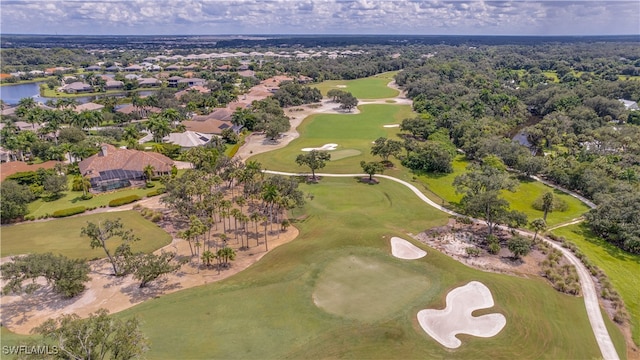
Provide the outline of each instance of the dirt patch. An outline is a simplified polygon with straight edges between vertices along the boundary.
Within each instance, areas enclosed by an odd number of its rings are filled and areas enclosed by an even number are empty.
[[[540,264],[546,256],[534,248],[530,253],[519,260],[514,260],[509,250],[503,247],[498,254],[492,255],[478,245],[487,235],[486,227],[479,225],[471,225],[461,224],[452,219],[447,225],[431,229],[416,235],[416,239],[467,265],[481,270],[515,275],[525,277],[540,276],[542,270]],[[505,231],[498,231],[494,233],[503,243],[512,235]],[[481,250],[479,256],[469,256],[466,250],[471,247]]]

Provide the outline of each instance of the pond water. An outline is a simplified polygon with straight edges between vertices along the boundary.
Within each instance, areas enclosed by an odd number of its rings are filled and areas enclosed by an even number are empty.
[[[40,94],[39,87],[42,82],[35,83],[31,83],[10,85],[0,86],[0,97],[6,104],[15,105],[23,98],[32,97],[38,102],[46,103],[49,100],[55,100],[58,98],[53,98],[41,97]],[[86,96],[82,97],[72,97],[79,103],[86,103],[95,100],[98,96]],[[139,96],[147,96],[153,94],[153,91],[140,91]],[[111,96],[118,96],[123,97],[127,94],[125,92],[118,94],[108,94]]]

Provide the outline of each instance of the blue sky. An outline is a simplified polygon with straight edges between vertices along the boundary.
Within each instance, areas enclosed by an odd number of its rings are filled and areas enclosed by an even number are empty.
[[[541,0],[485,1],[481,0],[459,1],[438,0],[434,1],[410,0],[235,0],[103,0],[97,1],[75,0],[0,0],[0,33],[118,35],[134,34],[141,35],[183,34],[188,35],[245,34],[366,34],[483,35],[599,35],[640,34],[640,1],[615,0],[601,1],[584,0],[564,1]]]

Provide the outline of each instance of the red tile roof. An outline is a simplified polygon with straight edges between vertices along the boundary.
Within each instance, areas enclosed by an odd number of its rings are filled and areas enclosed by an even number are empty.
[[[13,162],[0,163],[0,181],[4,181],[6,177],[14,174],[20,172],[34,171],[40,168],[49,169],[54,168],[55,164],[59,162],[55,161],[48,161],[43,163],[30,165],[24,162],[20,161],[11,161]]]
[[[123,170],[142,171],[148,165],[152,165],[157,173],[166,173],[170,172],[174,161],[163,155],[158,153],[116,148],[115,146],[107,144],[103,144],[100,152],[80,162],[79,167],[81,174],[91,177],[95,177],[99,176],[99,172],[114,170]]]

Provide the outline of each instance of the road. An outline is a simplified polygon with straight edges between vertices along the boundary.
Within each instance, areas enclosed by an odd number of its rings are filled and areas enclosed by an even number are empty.
[[[540,236],[539,238],[546,242],[563,253],[563,254],[575,267],[579,276],[584,301],[588,317],[597,343],[600,349],[603,358],[609,360],[618,360],[619,357],[608,332],[606,328],[600,308],[596,286],[589,272],[579,259],[569,250],[559,245],[547,238]],[[430,199],[411,183],[386,175],[376,175],[376,177],[390,180],[401,184],[408,188],[419,198],[424,202],[433,207],[452,216],[463,217],[463,215],[457,213],[438,204]],[[364,177],[368,174],[337,174],[317,173],[316,176],[325,177]],[[265,173],[277,175],[290,176],[306,176],[309,174],[264,170]],[[517,230],[520,234],[532,236],[532,232],[521,230]],[[474,222],[485,224],[484,221],[477,219],[473,219]],[[585,199],[588,206],[592,206],[594,204]]]

